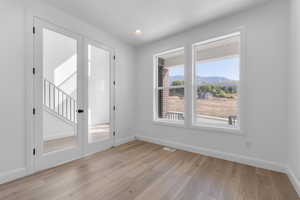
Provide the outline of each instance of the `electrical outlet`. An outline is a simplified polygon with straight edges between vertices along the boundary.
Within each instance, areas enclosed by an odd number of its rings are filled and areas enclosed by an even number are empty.
[[[251,149],[252,147],[252,142],[248,140],[245,142],[245,145],[247,149]]]

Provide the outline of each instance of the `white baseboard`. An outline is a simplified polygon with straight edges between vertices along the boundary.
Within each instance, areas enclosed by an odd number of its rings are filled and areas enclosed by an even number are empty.
[[[11,170],[7,172],[1,173],[0,176],[0,184],[1,184],[15,180],[22,177],[26,176],[26,168],[16,168],[18,169]]]
[[[286,174],[288,175],[289,179],[294,187],[300,199],[300,182],[299,180],[293,171],[288,167],[286,169]]]
[[[136,137],[134,136],[129,136],[129,137],[117,139],[114,146],[118,146],[122,144],[125,144],[132,141],[136,140]]]
[[[185,144],[172,142],[146,136],[136,136],[137,139],[140,140],[170,147],[179,149],[200,154],[212,157],[226,160],[243,164],[249,165],[254,167],[267,169],[279,172],[286,172],[286,167],[281,164],[255,158],[243,156],[235,154],[217,151],[216,150],[199,147]]]

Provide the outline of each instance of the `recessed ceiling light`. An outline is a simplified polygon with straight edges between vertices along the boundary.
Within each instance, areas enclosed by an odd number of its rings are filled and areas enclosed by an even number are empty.
[[[138,28],[135,32],[136,35],[141,35],[142,33],[143,32],[139,29]]]

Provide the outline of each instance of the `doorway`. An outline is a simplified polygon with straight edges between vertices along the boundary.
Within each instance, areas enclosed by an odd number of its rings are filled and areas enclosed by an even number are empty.
[[[100,45],[96,42],[87,41],[84,36],[79,35],[35,17],[34,22],[35,35],[34,33],[34,61],[35,67],[34,84],[34,128],[35,135],[34,150],[35,157],[34,162],[36,171],[52,167],[73,160],[78,159],[85,155],[97,152],[112,147],[114,142],[114,68],[113,51]]]

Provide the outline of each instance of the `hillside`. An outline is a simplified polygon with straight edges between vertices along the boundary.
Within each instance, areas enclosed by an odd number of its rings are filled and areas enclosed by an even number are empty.
[[[236,86],[238,82],[239,81],[229,79],[225,77],[212,76],[210,77],[202,77],[198,76],[197,79],[198,84],[201,85],[210,84],[217,85],[232,86]],[[170,77],[170,83],[171,83],[176,80],[184,80],[184,77],[182,76],[174,76]]]

